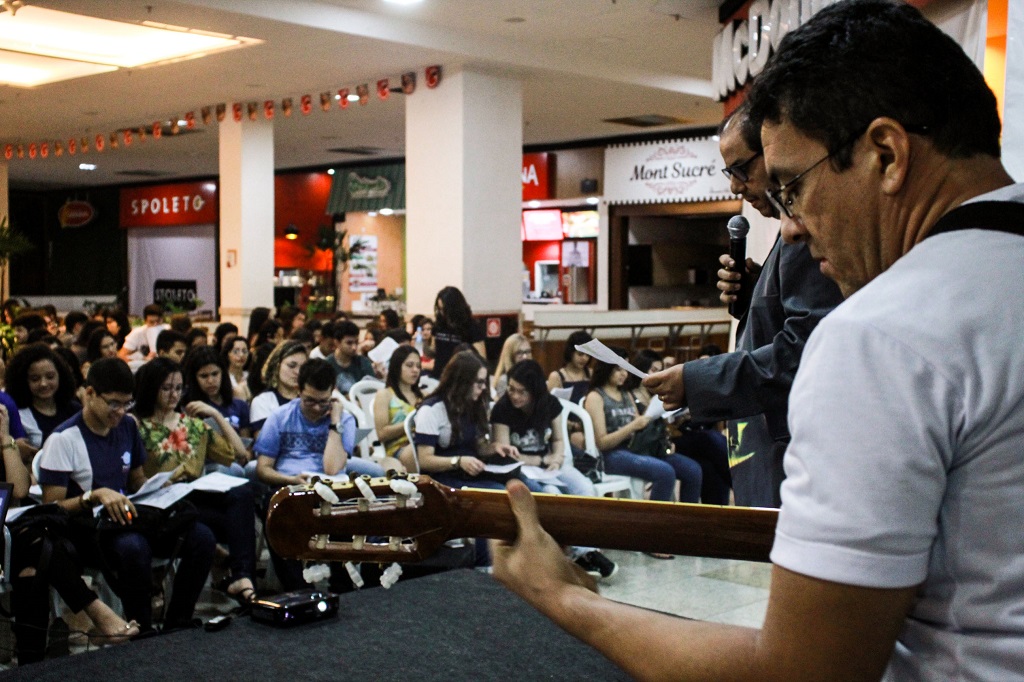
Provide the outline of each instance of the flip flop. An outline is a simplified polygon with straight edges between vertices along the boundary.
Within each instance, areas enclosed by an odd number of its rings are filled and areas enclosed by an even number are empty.
[[[133,620],[124,624],[124,633],[114,634],[104,634],[96,628],[89,630],[87,634],[90,645],[98,647],[103,647],[115,645],[125,644],[140,633],[139,624]],[[131,632],[133,628],[136,632]]]
[[[676,557],[670,554],[651,552],[644,552],[644,554],[652,558],[663,560],[672,560]]]

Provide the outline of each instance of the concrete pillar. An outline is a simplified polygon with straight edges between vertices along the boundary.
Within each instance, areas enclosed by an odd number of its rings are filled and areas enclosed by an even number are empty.
[[[432,316],[436,292],[450,284],[462,289],[475,313],[517,312],[521,306],[522,245],[520,240],[522,139],[522,89],[519,80],[467,70],[451,70],[433,91],[421,84],[413,96],[406,97],[406,208],[407,308],[410,315],[420,313]]]
[[[1024,3],[1013,1],[1008,3],[1004,104],[1002,158],[1008,171],[1017,182],[1024,180]]]
[[[252,309],[260,306],[273,307],[274,224],[274,171],[273,122],[260,117],[255,121],[226,119],[219,127],[220,276],[221,292],[220,316],[222,320],[234,322],[245,334]]]

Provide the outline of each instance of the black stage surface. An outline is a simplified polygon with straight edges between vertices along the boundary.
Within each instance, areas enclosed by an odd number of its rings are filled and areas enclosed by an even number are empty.
[[[445,680],[551,679],[628,680],[628,676],[592,649],[572,638],[490,577],[471,570],[458,570],[401,582],[389,590],[378,588],[341,595],[339,617],[286,629],[237,618],[221,632],[185,631],[93,652],[59,658],[1,673],[2,680],[48,681],[89,680],[159,681],[204,680],[223,682],[231,680]]]

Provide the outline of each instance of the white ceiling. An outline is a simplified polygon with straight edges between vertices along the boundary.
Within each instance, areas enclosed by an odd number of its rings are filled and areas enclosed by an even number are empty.
[[[260,39],[262,44],[189,61],[99,75],[30,89],[0,87],[0,144],[63,140],[149,124],[209,105],[294,97],[296,110],[290,118],[275,117],[275,164],[278,169],[325,165],[365,158],[329,152],[332,147],[370,146],[382,149],[378,156],[392,157],[404,154],[404,106],[402,94],[324,114],[318,107],[318,92],[356,85],[416,69],[422,82],[424,67],[436,63],[449,70],[462,66],[518,76],[524,82],[524,143],[549,143],[634,133],[640,129],[602,122],[607,118],[651,114],[674,116],[700,126],[718,123],[722,106],[711,99],[711,44],[718,27],[717,0],[428,0],[407,8],[373,0],[28,0],[31,5],[125,21],[153,21]],[[136,181],[117,172],[142,170],[166,173],[160,179],[217,175],[217,126],[197,124],[200,132],[98,153],[91,149],[84,159],[100,166],[91,172],[77,170],[83,156],[9,161],[10,180],[13,187],[85,186]],[[307,118],[298,113],[298,97],[313,94],[315,111]]]

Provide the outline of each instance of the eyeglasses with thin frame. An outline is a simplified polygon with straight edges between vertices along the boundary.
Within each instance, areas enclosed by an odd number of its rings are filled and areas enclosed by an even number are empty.
[[[119,401],[106,399],[103,395],[96,393],[95,395],[101,399],[108,407],[112,411],[126,413],[132,410],[136,403],[133,399],[122,403]]]
[[[769,202],[779,215],[792,219],[793,198],[788,195],[800,180],[817,167],[829,160],[854,143],[868,130],[869,123],[845,141],[837,148],[794,177],[788,182],[776,188],[766,190],[766,196]],[[903,125],[904,130],[911,134],[924,134],[928,132],[928,127],[921,125]]]
[[[474,385],[481,388],[487,388],[488,384],[488,383],[487,379],[478,379],[474,381]]]
[[[330,407],[332,402],[332,398],[322,399],[317,399],[304,395],[300,397],[303,404],[309,407],[317,408],[322,410]]]
[[[749,176],[747,169],[750,163],[761,156],[763,152],[759,151],[744,161],[739,162],[721,169],[724,175],[730,179],[734,177],[744,183],[749,181]]]

